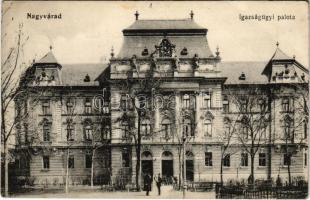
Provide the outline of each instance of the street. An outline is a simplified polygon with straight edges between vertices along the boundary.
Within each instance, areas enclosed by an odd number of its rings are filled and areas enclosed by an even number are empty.
[[[142,191],[143,192],[118,192],[120,191],[114,192],[105,192],[98,190],[93,191],[89,190],[70,191],[70,193],[66,194],[61,191],[51,192],[45,191],[41,192],[37,191],[29,193],[14,194],[10,197],[23,198],[37,198],[35,197],[45,198],[49,197],[50,198],[116,198],[139,199],[144,199],[142,198],[151,199],[182,199],[183,195],[182,191],[177,191],[173,190],[172,186],[161,186],[162,192],[161,196],[158,196],[157,192],[157,188],[153,188],[149,196],[146,196],[146,192]],[[205,192],[194,192],[186,191],[186,199],[215,199],[215,191]]]

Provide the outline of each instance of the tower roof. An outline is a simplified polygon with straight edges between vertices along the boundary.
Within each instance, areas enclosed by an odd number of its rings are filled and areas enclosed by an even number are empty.
[[[47,64],[54,63],[58,63],[58,62],[55,57],[53,53],[51,52],[53,51],[50,51],[38,61],[35,63],[40,64]]]
[[[292,58],[287,55],[278,47],[277,48],[271,59],[272,60],[289,60],[294,59]]]

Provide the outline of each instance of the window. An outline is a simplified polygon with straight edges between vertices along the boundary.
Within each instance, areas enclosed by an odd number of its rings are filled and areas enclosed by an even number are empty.
[[[43,156],[43,168],[45,169],[49,169],[50,167],[50,161],[49,156]]]
[[[245,166],[244,167],[248,166],[248,154],[246,153],[241,153],[241,166]]]
[[[289,98],[288,97],[284,97],[282,100],[282,111],[287,112],[291,111],[290,110],[289,102]]]
[[[283,165],[288,166],[286,165],[291,165],[291,156],[288,154],[284,154],[283,157]]]
[[[248,131],[249,133],[248,128],[248,122],[247,118],[243,118],[241,121],[241,133],[243,137],[243,139],[248,139]]]
[[[292,141],[294,140],[294,136],[293,131],[291,128],[292,120],[290,117],[286,117],[286,119],[284,121],[284,129],[285,139],[292,140]]]
[[[304,156],[304,166],[307,166],[307,153],[305,153]]]
[[[223,110],[225,113],[229,112],[229,104],[228,97],[225,95],[223,98]]]
[[[130,155],[128,150],[126,148],[124,151],[123,149],[122,156],[122,167],[130,167],[130,161],[129,163],[130,159]]]
[[[85,157],[85,167],[87,168],[91,168],[92,166],[92,155],[90,154],[86,154]]]
[[[190,108],[190,96],[187,94],[186,93],[183,97],[183,108]]]
[[[42,103],[42,111],[43,115],[47,115],[50,114],[50,102],[48,100],[44,100]]]
[[[90,98],[86,98],[85,101],[85,112],[86,114],[90,114],[92,112],[92,108],[91,99]]]
[[[70,155],[68,161],[68,168],[74,168],[74,156],[72,155]]]
[[[204,128],[205,136],[212,137],[212,124],[211,120],[207,119],[208,120],[205,120],[204,124]]]
[[[127,110],[127,95],[123,94],[125,95],[121,95],[120,106],[121,109],[123,110]]]
[[[92,127],[91,122],[87,120],[85,123],[85,128],[84,126],[85,132],[85,140],[92,140]]]
[[[122,122],[121,126],[122,134],[122,138],[129,138],[129,126],[127,122]]]
[[[230,154],[229,154],[225,155],[225,156],[223,160],[223,166],[228,167],[230,167]]]
[[[101,133],[101,140],[106,140],[110,138],[110,126],[108,125],[104,125],[103,123]]]
[[[70,97],[67,101],[66,105],[67,107],[67,114],[73,114],[73,101]]]
[[[308,128],[307,124],[308,124],[307,120],[305,118],[304,123],[304,139],[307,139],[307,134]]]
[[[211,93],[209,92],[207,92],[203,94],[203,107],[206,108],[211,108]]]
[[[183,136],[186,137],[190,136],[194,136],[194,134],[192,130],[191,131],[191,127],[192,123],[191,125],[191,120],[187,118],[183,120]]]
[[[266,166],[266,153],[259,153],[259,166]]]
[[[245,99],[241,99],[240,102],[240,111],[242,112],[246,112],[247,110],[247,100]]]
[[[45,124],[43,126],[43,141],[47,142],[50,141],[50,128],[49,123],[48,125],[46,121]]]
[[[212,166],[212,152],[205,152],[205,166]]]
[[[151,134],[151,130],[150,121],[148,120],[143,120],[141,124],[141,131],[142,135],[143,135],[147,136]]]
[[[72,123],[73,122],[69,120],[67,123],[67,141],[74,141],[74,128]]]
[[[264,99],[259,99],[258,102],[258,104],[260,112],[265,112],[266,107],[266,103]]]
[[[160,126],[162,126],[163,136],[165,138],[169,138],[171,135],[171,124],[169,119],[165,119],[162,121],[162,125]]]

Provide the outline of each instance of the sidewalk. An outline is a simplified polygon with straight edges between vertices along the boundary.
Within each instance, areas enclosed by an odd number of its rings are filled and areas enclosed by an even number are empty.
[[[162,192],[161,196],[158,196],[157,189],[156,187],[152,189],[149,196],[146,196],[146,191],[136,192],[118,192],[120,191],[114,192],[92,191],[87,190],[83,191],[72,191],[67,194],[59,191],[49,192],[48,191],[27,193],[13,195],[10,197],[23,198],[48,198],[46,197],[53,198],[115,198],[138,199],[182,199],[183,195],[182,191],[177,191],[173,190],[172,186],[162,186],[161,188]],[[186,199],[215,199],[215,192],[194,192],[186,191]]]

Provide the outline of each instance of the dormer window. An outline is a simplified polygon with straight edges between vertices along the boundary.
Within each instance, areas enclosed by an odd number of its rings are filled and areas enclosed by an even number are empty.
[[[146,56],[150,53],[148,53],[148,48],[147,50],[146,46],[142,52],[142,56]]]
[[[304,82],[305,80],[305,75],[306,74],[302,73],[301,78]]]
[[[90,82],[90,77],[87,73],[84,79],[84,82]]]
[[[246,77],[244,72],[243,71],[239,77],[239,80],[246,80]]]
[[[188,53],[187,49],[188,48],[184,47],[181,52],[181,55],[187,55]]]

